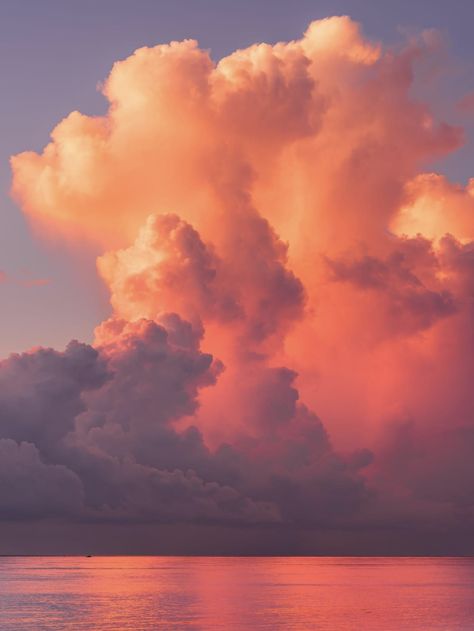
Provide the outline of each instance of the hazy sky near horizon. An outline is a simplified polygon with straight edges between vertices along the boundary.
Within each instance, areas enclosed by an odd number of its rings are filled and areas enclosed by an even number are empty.
[[[0,70],[3,88],[0,103],[0,231],[2,242],[0,250],[0,268],[9,280],[1,285],[4,334],[0,343],[1,355],[39,345],[63,346],[73,337],[89,342],[93,328],[108,312],[108,295],[97,278],[93,253],[83,247],[72,249],[60,241],[46,244],[33,236],[18,207],[9,197],[11,181],[9,156],[25,150],[42,150],[57,122],[74,110],[93,115],[104,113],[107,104],[97,87],[107,76],[114,62],[127,56],[137,48],[193,37],[217,60],[236,49],[261,41],[272,43],[299,38],[311,20],[346,14],[360,22],[366,35],[385,44],[399,43],[407,34],[433,28],[441,32],[449,52],[448,66],[433,85],[440,115],[451,122],[464,125],[471,141],[462,149],[436,163],[436,169],[447,174],[456,181],[465,182],[472,173],[471,165],[474,159],[472,137],[473,121],[452,109],[457,97],[474,89],[474,44],[471,31],[474,9],[471,0],[459,0],[452,4],[436,0],[415,0],[411,2],[375,2],[368,0],[307,0],[283,1],[241,0],[237,2],[213,0],[85,0],[80,2],[55,0],[3,0],[0,4]],[[449,98],[439,98],[444,86],[449,86]]]

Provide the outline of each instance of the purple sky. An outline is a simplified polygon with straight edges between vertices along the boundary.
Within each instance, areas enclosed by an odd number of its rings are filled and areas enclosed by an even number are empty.
[[[57,0],[4,0],[0,5],[2,97],[0,101],[0,138],[1,230],[0,267],[10,279],[1,286],[4,335],[0,344],[2,354],[40,344],[62,346],[72,337],[89,340],[93,326],[108,312],[107,296],[95,279],[94,257],[83,253],[81,264],[60,244],[46,246],[32,236],[18,208],[10,201],[8,193],[10,182],[9,156],[20,151],[42,149],[51,130],[58,121],[75,108],[90,115],[104,112],[105,101],[95,86],[107,76],[113,61],[126,57],[137,47],[193,37],[217,59],[236,49],[257,41],[275,42],[299,37],[311,20],[331,15],[346,14],[361,22],[367,35],[390,43],[400,40],[400,33],[430,28],[440,29],[447,39],[451,53],[449,80],[443,76],[450,98],[441,114],[457,123],[468,124],[452,111],[454,96],[474,89],[472,24],[474,6],[471,0],[459,0],[455,3],[416,0],[410,3],[336,0],[252,1],[227,2],[212,0],[111,0],[72,2]],[[472,172],[473,149],[468,147],[435,167],[463,183]],[[49,284],[25,287],[23,281],[29,279],[49,279]]]

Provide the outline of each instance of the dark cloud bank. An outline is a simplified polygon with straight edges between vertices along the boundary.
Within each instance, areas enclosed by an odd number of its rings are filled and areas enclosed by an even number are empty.
[[[211,452],[196,426],[178,431],[175,421],[196,411],[198,391],[213,384],[223,369],[218,361],[199,350],[200,333],[174,314],[163,316],[161,323],[143,320],[132,324],[113,320],[102,326],[114,331],[107,344],[96,348],[72,341],[64,352],[44,348],[8,358],[0,363],[0,510],[3,553],[29,553],[94,552],[243,554],[270,553],[455,553],[471,551],[470,526],[472,522],[474,433],[473,427],[461,426],[439,432],[420,433],[410,420],[395,426],[379,462],[368,449],[344,455],[336,454],[318,417],[299,402],[294,373],[286,368],[272,368],[255,359],[252,430]]]

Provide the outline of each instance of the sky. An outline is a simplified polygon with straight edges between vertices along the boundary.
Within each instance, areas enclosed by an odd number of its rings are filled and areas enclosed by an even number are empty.
[[[0,369],[1,552],[76,552],[460,554],[473,552],[470,534],[474,517],[474,398],[471,391],[473,329],[474,243],[473,159],[474,155],[474,46],[470,32],[474,11],[470,2],[440,3],[182,1],[6,2],[0,4],[2,96],[0,100],[1,282],[3,329]]]

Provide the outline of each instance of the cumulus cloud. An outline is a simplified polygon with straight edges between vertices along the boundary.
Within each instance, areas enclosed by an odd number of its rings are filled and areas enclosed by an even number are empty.
[[[123,250],[108,252],[97,261],[102,276],[111,290],[111,302],[116,313],[127,319],[134,319],[142,317],[154,318],[159,313],[173,308],[191,321],[199,322],[202,317],[224,319],[233,319],[241,316],[241,310],[233,295],[226,285],[222,262],[201,239],[199,234],[192,226],[175,215],[166,214],[149,217],[133,245]],[[180,290],[178,297],[176,290],[178,286]]]
[[[423,35],[393,49],[365,39],[358,25],[345,16],[313,22],[301,39],[276,45],[256,44],[216,62],[192,40],[140,49],[114,66],[102,89],[110,107],[102,118],[73,112],[59,123],[42,153],[26,152],[13,157],[13,194],[36,229],[69,239],[88,238],[101,248],[97,269],[110,292],[112,316],[97,327],[92,347],[74,342],[63,352],[43,348],[4,360],[0,366],[0,438],[32,444],[41,467],[81,482],[83,516],[93,519],[226,522],[350,528],[443,523],[456,530],[472,508],[471,437],[474,420],[472,388],[473,187],[455,185],[439,174],[423,173],[424,164],[460,146],[463,130],[436,119],[428,105],[412,97],[419,63],[432,56],[436,38]]]
[[[275,521],[278,517],[277,507],[267,502],[253,501],[233,487],[200,478],[195,469],[210,469],[212,457],[197,429],[189,429],[181,433],[172,428],[173,421],[195,410],[198,388],[214,383],[219,364],[213,365],[212,357],[199,351],[197,342],[199,335],[177,316],[164,317],[170,331],[153,321],[103,323],[101,329],[102,343],[97,350],[84,344],[71,343],[64,352],[39,349],[3,360],[0,399],[1,434],[2,466],[3,516],[44,516],[69,513],[75,507],[78,513],[96,519],[185,519],[229,521]],[[28,441],[18,445],[13,439]]]
[[[305,521],[304,505],[312,500],[312,512],[327,514],[328,491],[320,480],[318,492],[309,482],[310,476],[333,479],[341,501],[337,501],[337,512],[354,508],[352,486],[364,486],[334,453],[320,421],[297,402],[298,394],[293,385],[295,374],[287,369],[258,369],[247,393],[254,400],[248,411],[253,432],[240,435],[233,446],[225,445],[212,452],[206,445],[198,427],[176,428],[176,421],[196,411],[199,389],[214,384],[222,366],[199,349],[200,332],[174,314],[165,314],[159,323],[151,320],[104,322],[99,329],[97,349],[72,342],[63,353],[43,348],[3,360],[0,413],[6,471],[13,480],[11,495],[21,494],[16,514],[14,502],[5,500],[5,516],[67,514],[77,495],[82,500],[80,516],[96,520],[188,520],[225,523],[279,523],[285,519],[285,503],[276,480],[294,484],[293,472],[308,482],[298,511],[291,518]],[[33,505],[28,508],[33,493],[22,491],[30,475],[37,476],[33,488],[41,487]],[[51,495],[43,497],[42,483]],[[11,439],[27,441],[19,446]]]
[[[85,344],[71,342],[65,351],[61,352],[50,349],[39,349],[19,355],[14,355],[0,362],[0,430],[2,437],[22,441],[30,441],[47,450],[74,427],[75,417],[83,410],[82,393],[87,390],[101,386],[106,378],[105,368],[96,350]]]
[[[61,465],[48,465],[42,461],[37,448],[33,444],[26,442],[17,443],[9,439],[0,439],[0,518],[5,520],[14,519],[26,519],[42,517],[71,516],[81,514],[83,499],[83,491],[81,479],[66,467]]]
[[[367,300],[370,306],[377,314],[374,318],[374,323],[378,319],[386,335],[397,333],[407,334],[419,332],[430,327],[438,320],[454,314],[457,308],[454,295],[449,283],[443,283],[438,276],[441,266],[429,240],[420,237],[411,239],[401,239],[395,240],[393,251],[384,259],[366,255],[353,259],[328,259],[328,264],[335,281],[348,283],[364,294],[359,300]]]
[[[194,228],[174,215],[150,216],[133,245],[126,249],[109,252],[98,259],[99,271],[111,290],[111,300],[115,313],[126,319],[153,318],[163,311],[174,310],[196,324],[220,324],[220,335],[226,329],[241,343],[249,345],[256,350],[267,340],[284,331],[303,312],[304,294],[302,284],[286,266],[286,247],[274,234],[266,221],[260,218],[251,210],[245,210],[239,232],[230,236],[235,244],[229,242],[224,257],[218,257],[211,246],[206,246]]]

